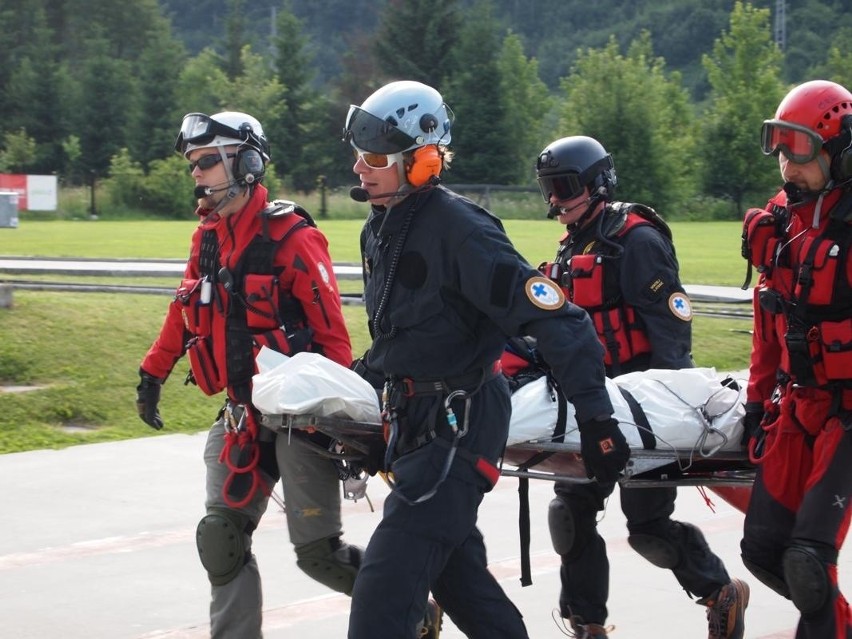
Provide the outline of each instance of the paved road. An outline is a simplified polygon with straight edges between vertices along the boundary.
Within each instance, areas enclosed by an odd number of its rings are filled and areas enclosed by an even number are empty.
[[[4,512],[0,535],[0,613],[2,636],[25,639],[199,639],[207,636],[208,585],[194,548],[194,530],[203,508],[203,435],[161,435],[135,440],[0,456],[0,511]],[[533,585],[521,588],[517,528],[517,479],[504,477],[484,502],[479,523],[488,544],[491,569],[524,614],[532,638],[563,637],[550,617],[558,592],[558,561],[550,547],[545,514],[553,490],[549,481],[531,480]],[[631,551],[625,541],[624,523],[615,494],[599,527],[608,544],[613,569],[610,621],[618,627],[612,636],[628,639],[685,639],[706,637],[703,609],[691,602],[668,573],[651,567]],[[329,591],[302,575],[295,567],[281,510],[273,504],[254,537],[265,585],[265,636],[269,639],[301,637],[344,638],[349,599]],[[743,515],[716,497],[714,512],[706,506],[697,488],[681,488],[676,516],[699,524],[734,576],[747,576],[737,554]],[[751,639],[791,639],[797,615],[791,605],[749,578],[752,588],[747,637]],[[365,544],[380,516],[363,500],[343,506],[347,540]],[[379,480],[371,480],[368,494],[378,512],[388,491]],[[850,559],[841,554],[841,579],[849,591]],[[464,636],[448,621],[442,638],[457,639]]]

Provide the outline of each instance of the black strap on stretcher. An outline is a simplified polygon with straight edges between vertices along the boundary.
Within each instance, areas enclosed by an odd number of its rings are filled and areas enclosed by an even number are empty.
[[[530,527],[529,496],[529,477],[520,477],[518,489],[519,495],[519,525],[521,576],[521,586],[532,585],[529,549],[531,540]],[[553,435],[553,442],[563,443],[567,422],[567,401],[559,389],[555,388],[557,403],[557,417]],[[551,451],[540,451],[532,456],[518,468],[523,472],[543,461],[555,453]]]
[[[532,584],[529,548],[531,540],[530,528],[529,495],[529,477],[519,477],[519,528],[521,575],[520,580],[522,586],[527,586]],[[631,393],[624,388],[618,387],[629,407],[638,431],[644,449],[651,450],[656,449],[656,440],[649,422],[639,403]],[[557,387],[557,418],[552,439],[553,442],[560,443],[564,442],[567,420],[567,401]],[[518,467],[518,471],[525,471],[539,464],[554,454],[554,451],[541,451],[534,454],[525,462]]]

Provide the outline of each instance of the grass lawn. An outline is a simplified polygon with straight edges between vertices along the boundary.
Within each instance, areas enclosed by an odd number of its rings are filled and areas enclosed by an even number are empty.
[[[15,290],[13,308],[0,310],[0,384],[39,387],[22,393],[0,392],[0,454],[156,434],[138,419],[134,406],[138,364],[160,327],[170,297],[156,295],[42,292]],[[28,222],[24,216],[18,229],[0,229],[0,255],[148,258],[184,258],[194,222],[124,221]],[[738,286],[743,280],[746,266],[739,254],[739,223],[672,223],[684,283]],[[694,324],[694,356],[699,366],[714,366],[721,371],[746,368],[750,344],[749,321],[696,317]],[[208,428],[223,397],[206,397],[194,387],[182,385],[188,368],[182,359],[164,387],[160,410],[167,425],[163,433],[194,432]],[[512,240],[532,264],[553,258],[560,229],[554,221],[506,220],[505,225]],[[333,259],[342,262],[358,262],[358,236],[362,222],[356,220],[323,220],[320,225],[329,238]],[[368,345],[363,306],[346,306],[344,310],[356,355]],[[174,286],[176,282],[148,279],[136,282],[159,286]],[[342,282],[343,291],[359,291],[360,282]],[[0,279],[16,279],[1,274]]]

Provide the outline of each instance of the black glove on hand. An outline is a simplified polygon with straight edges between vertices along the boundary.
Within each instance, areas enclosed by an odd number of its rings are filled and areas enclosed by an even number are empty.
[[[137,387],[137,394],[136,403],[138,414],[143,421],[154,429],[159,430],[163,428],[164,424],[158,410],[158,404],[160,397],[163,380],[153,376],[140,369],[140,383]]]
[[[748,402],[745,407],[746,411],[743,420],[743,432],[740,444],[744,447],[748,447],[750,439],[760,436],[762,431],[761,427],[761,423],[764,416],[763,404],[759,402]]]
[[[604,420],[589,420],[579,424],[581,444],[581,452],[585,465],[588,479],[595,478],[600,482],[612,482],[617,481],[630,456],[630,450],[616,420],[611,417]]]

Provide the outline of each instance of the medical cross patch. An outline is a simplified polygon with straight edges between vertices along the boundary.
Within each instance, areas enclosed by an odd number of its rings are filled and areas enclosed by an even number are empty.
[[[538,276],[533,276],[524,285],[525,291],[530,301],[537,307],[547,310],[553,310],[560,307],[564,304],[565,300],[564,294],[559,286],[552,281],[546,278]]]
[[[675,316],[684,321],[691,321],[693,313],[690,300],[685,293],[678,292],[673,294],[669,297],[668,304],[670,309]]]

